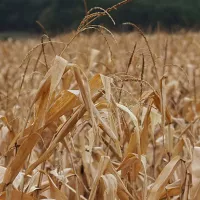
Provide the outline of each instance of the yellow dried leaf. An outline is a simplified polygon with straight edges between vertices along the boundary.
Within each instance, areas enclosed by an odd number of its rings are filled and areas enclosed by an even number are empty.
[[[91,93],[91,95],[94,95],[96,91],[97,92],[99,89],[103,88],[103,84],[101,79],[101,75],[100,74],[96,74],[96,75],[92,77],[93,78],[89,80],[90,89]]]
[[[72,110],[77,106],[81,104],[81,103],[77,96],[70,92],[66,91],[62,91],[59,98],[55,101],[48,111],[46,116],[47,120],[46,121],[46,125],[57,119],[63,115],[64,114]]]

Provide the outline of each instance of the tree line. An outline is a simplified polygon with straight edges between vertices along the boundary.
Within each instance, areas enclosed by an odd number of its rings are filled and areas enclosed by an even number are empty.
[[[101,7],[105,9],[115,4],[120,2],[120,0],[85,0],[87,6],[86,7],[83,0],[0,0],[0,31],[30,31],[37,32],[41,30],[36,23],[36,19],[44,26],[46,30],[53,32],[69,31],[76,28],[85,15],[86,10],[88,10],[94,7]],[[133,1],[121,7],[117,10],[115,10],[110,13],[116,22],[116,26],[113,26],[109,18],[107,17],[103,17],[94,23],[103,24],[110,28],[127,30],[120,25],[124,22],[132,22],[145,29],[149,29],[150,28],[154,30],[158,25],[167,30],[183,28],[190,28],[199,29],[200,25],[200,0],[133,0]]]

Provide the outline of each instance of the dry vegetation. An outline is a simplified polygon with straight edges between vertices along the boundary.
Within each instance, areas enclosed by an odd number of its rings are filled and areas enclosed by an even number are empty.
[[[115,199],[156,200],[163,199],[198,200],[200,196],[199,188],[200,184],[200,143],[199,130],[200,126],[199,78],[200,74],[199,65],[200,46],[198,42],[200,38],[199,33],[183,33],[173,34],[159,33],[145,36],[141,33],[136,32],[124,34],[108,34],[99,27],[95,27],[102,32],[89,35],[80,34],[72,41],[74,34],[62,35],[49,41],[48,37],[43,37],[43,45],[38,41],[34,40],[0,41],[0,56],[1,60],[0,87],[1,97],[0,112],[1,116],[0,125],[0,199],[22,199],[26,200],[47,199],[54,199],[58,200],[71,199],[108,200]]]

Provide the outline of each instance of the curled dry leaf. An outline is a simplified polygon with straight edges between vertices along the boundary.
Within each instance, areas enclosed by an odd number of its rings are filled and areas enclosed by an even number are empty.
[[[102,175],[101,178],[102,181],[104,186],[102,186],[103,194],[102,196],[105,197],[102,199],[106,200],[115,199],[117,198],[117,189],[118,185],[117,180],[114,175],[110,174],[104,174],[106,175]]]

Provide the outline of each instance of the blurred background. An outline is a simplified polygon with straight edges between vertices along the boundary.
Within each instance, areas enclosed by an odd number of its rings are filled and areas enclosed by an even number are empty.
[[[87,7],[84,3],[84,0],[0,0],[0,33],[6,35],[11,32],[40,33],[42,29],[36,24],[36,20],[40,21],[41,23],[49,33],[57,34],[64,31],[70,31],[77,28],[78,25],[85,15],[86,11],[94,7],[99,6],[105,9],[115,4],[120,2],[120,0],[85,0]],[[103,17],[99,20],[94,22],[97,24],[102,23],[107,27],[111,29],[123,31],[129,31],[127,27],[122,26],[122,22],[132,22],[143,28],[144,31],[153,31],[159,28],[170,32],[179,30],[183,28],[186,29],[199,29],[200,25],[200,0],[134,0],[131,2],[110,13],[116,22],[115,26],[112,25],[111,20],[107,17]]]

